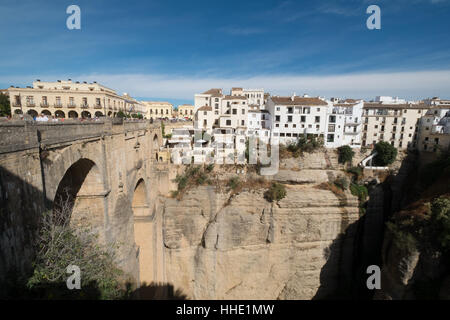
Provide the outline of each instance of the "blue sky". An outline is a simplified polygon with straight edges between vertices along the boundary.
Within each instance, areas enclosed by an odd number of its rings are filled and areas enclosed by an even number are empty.
[[[127,92],[138,98],[168,100],[176,104],[192,102],[194,93],[202,92],[211,87],[221,87],[227,90],[232,86],[261,87],[274,94],[308,93],[312,95],[364,98],[372,98],[376,95],[394,95],[412,99],[434,96],[450,97],[450,0],[350,0],[280,1],[270,0],[248,1],[177,1],[57,0],[0,0],[0,87],[30,85],[34,79],[49,80],[68,79],[100,82],[122,93]],[[81,9],[81,30],[67,30],[66,25],[66,7],[76,3]],[[373,3],[381,7],[381,30],[368,30],[366,8]]]

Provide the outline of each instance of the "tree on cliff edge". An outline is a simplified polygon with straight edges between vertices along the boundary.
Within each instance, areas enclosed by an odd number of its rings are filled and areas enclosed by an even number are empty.
[[[395,161],[397,154],[397,149],[389,143],[384,141],[377,143],[375,146],[375,150],[377,154],[374,159],[377,166],[386,166],[391,164]]]
[[[125,293],[121,287],[119,280],[124,273],[114,265],[114,248],[100,245],[95,234],[88,227],[84,228],[77,226],[76,229],[70,225],[69,219],[70,215],[69,206],[62,205],[60,210],[49,211],[44,213],[41,221],[38,235],[36,241],[36,257],[34,263],[34,272],[28,280],[27,285],[34,298],[43,299],[116,299],[124,297]],[[68,290],[66,283],[69,276],[67,269],[69,265],[80,267],[81,290]]]

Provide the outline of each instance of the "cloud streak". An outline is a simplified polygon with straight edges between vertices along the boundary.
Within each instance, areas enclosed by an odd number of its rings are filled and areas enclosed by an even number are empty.
[[[328,97],[349,97],[370,99],[378,95],[386,95],[399,96],[409,99],[417,99],[435,96],[450,98],[450,90],[448,86],[450,82],[450,70],[442,71],[424,71],[350,74],[314,76],[308,75],[263,75],[251,77],[232,77],[228,78],[212,77],[172,77],[156,74],[96,74],[57,76],[46,76],[45,80],[42,76],[12,77],[0,76],[0,83],[10,83],[14,85],[28,85],[37,78],[44,80],[53,81],[57,79],[71,78],[75,80],[86,81],[96,81],[116,90],[120,93],[127,92],[133,96],[142,97],[158,97],[166,99],[193,99],[195,93],[199,93],[214,87],[222,88],[226,91],[235,86],[240,86],[248,88],[262,88],[274,95],[289,95],[295,92],[299,94],[307,93],[311,95],[318,95]]]

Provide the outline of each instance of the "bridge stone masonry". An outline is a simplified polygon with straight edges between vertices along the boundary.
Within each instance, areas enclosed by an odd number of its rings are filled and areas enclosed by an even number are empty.
[[[33,254],[33,243],[37,224],[43,212],[57,208],[60,203],[68,203],[71,210],[71,224],[77,225],[88,223],[98,234],[101,242],[119,244],[117,259],[120,267],[136,282],[165,282],[162,231],[162,210],[158,199],[159,195],[168,193],[171,179],[168,163],[157,162],[159,147],[162,143],[161,124],[144,121],[123,121],[119,119],[106,119],[98,122],[84,122],[74,121],[38,123],[15,121],[0,123],[0,283],[4,283],[14,275],[25,275],[30,271]]]

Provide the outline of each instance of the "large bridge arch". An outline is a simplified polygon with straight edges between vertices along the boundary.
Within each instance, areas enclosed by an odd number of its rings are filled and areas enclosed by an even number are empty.
[[[140,178],[135,185],[131,203],[132,204],[133,220],[134,240],[138,251],[137,255],[139,266],[139,277],[138,282],[150,284],[156,280],[157,271],[156,254],[156,244],[155,237],[156,237],[154,221],[154,212],[152,212],[150,202],[149,191],[143,178]]]
[[[59,182],[53,201],[53,211],[62,213],[69,219],[71,224],[77,226],[88,226],[98,233],[101,239],[103,234],[102,230],[104,223],[104,187],[103,178],[99,168],[91,159],[81,158],[74,163],[68,168]]]

